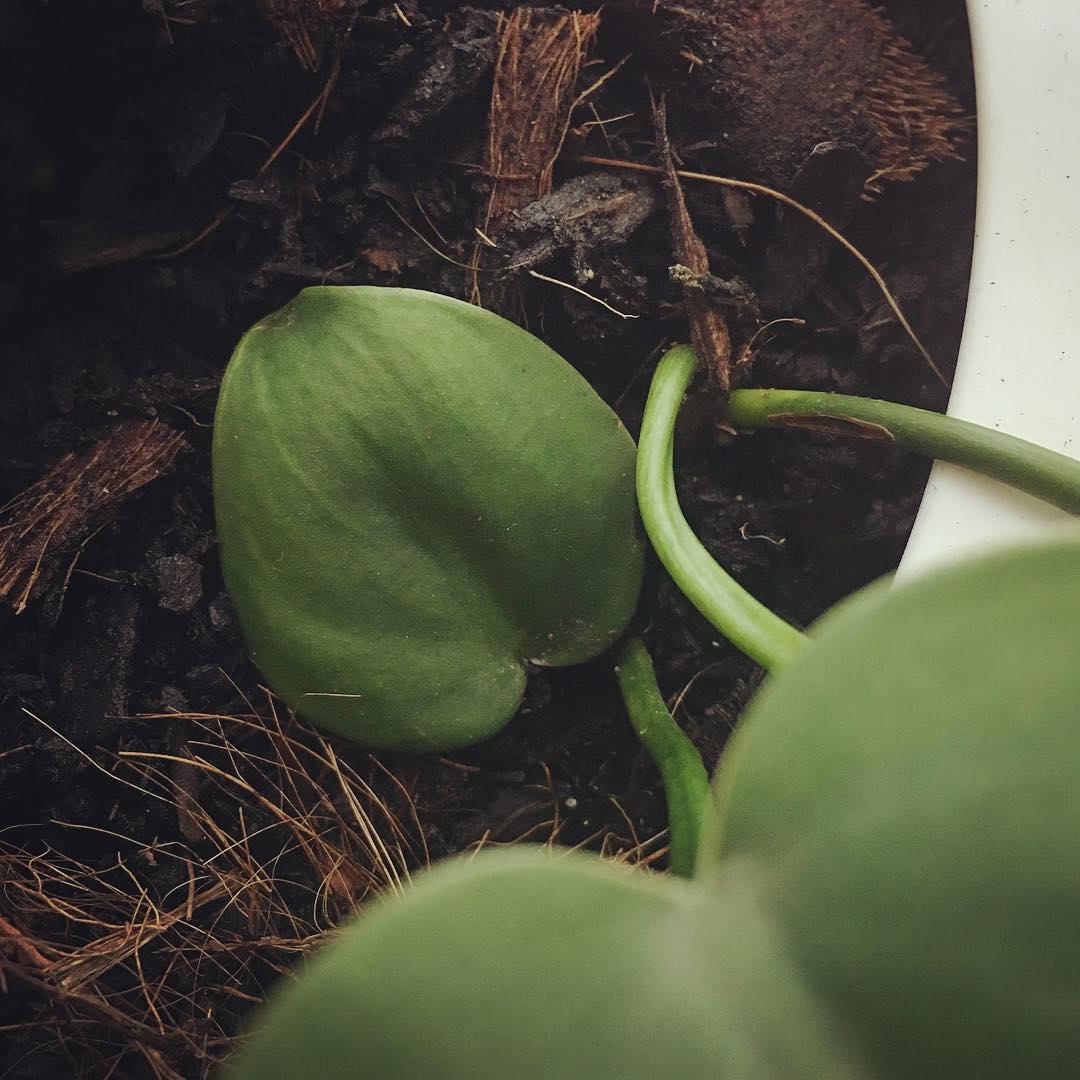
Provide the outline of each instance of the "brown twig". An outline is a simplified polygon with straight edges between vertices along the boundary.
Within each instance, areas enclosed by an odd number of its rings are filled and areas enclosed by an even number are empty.
[[[682,290],[690,327],[691,342],[699,359],[715,379],[722,394],[730,390],[731,374],[731,339],[726,322],[700,283],[710,276],[709,259],[704,245],[696,232],[686,204],[675,163],[667,129],[666,104],[662,99],[653,109],[654,134],[662,165],[662,182],[667,198],[673,247],[676,260],[689,273],[683,275]]]

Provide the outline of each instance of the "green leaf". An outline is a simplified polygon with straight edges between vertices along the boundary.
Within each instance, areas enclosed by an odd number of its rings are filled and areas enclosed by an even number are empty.
[[[498,731],[514,714],[525,684],[524,662],[561,666],[589,659],[615,641],[632,615],[641,581],[643,557],[634,501],[634,444],[616,417],[567,363],[527,332],[487,311],[444,297],[403,289],[313,287],[246,334],[225,373],[214,434],[214,490],[223,569],[252,656],[275,690],[298,711],[323,727],[374,747],[439,752],[476,742]]]
[[[1072,1076],[1080,1049],[1080,544],[1075,537],[980,559],[887,593],[877,588],[842,605],[812,630],[813,644],[767,684],[742,722],[714,782],[719,815],[713,860],[756,859],[766,868],[765,908],[783,929],[795,963],[858,1034],[864,1051],[880,1077],[920,1078]]]
[[[553,856],[520,848],[451,861],[426,875],[405,898],[379,901],[315,959],[303,978],[283,990],[262,1015],[255,1036],[229,1074],[230,1080],[298,1080],[303,1077],[370,1077],[382,1080],[655,1080],[662,1077],[720,1080],[840,1080],[863,1075],[844,1048],[843,1036],[789,968],[768,925],[753,911],[751,876],[729,880],[721,897],[679,880],[656,878],[585,855]]]

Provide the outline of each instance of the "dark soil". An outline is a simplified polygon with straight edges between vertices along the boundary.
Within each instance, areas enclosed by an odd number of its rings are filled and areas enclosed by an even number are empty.
[[[606,656],[575,669],[534,673],[519,715],[497,739],[444,760],[381,755],[321,740],[272,704],[246,656],[217,565],[209,474],[211,424],[219,377],[242,331],[311,282],[394,284],[468,297],[476,226],[492,182],[481,173],[496,35],[494,9],[456,8],[447,0],[255,4],[221,0],[11,0],[0,12],[0,236],[0,504],[35,486],[69,511],[61,528],[29,527],[25,499],[0,518],[0,542],[22,545],[22,613],[11,590],[0,608],[0,1065],[0,1076],[201,1076],[228,1051],[229,1040],[273,980],[356,902],[430,860],[484,844],[553,839],[664,867],[664,795],[625,718]],[[951,371],[962,325],[974,212],[973,143],[866,201],[867,147],[812,132],[791,176],[751,173],[755,155],[726,143],[723,94],[696,90],[677,36],[653,33],[646,6],[607,4],[581,90],[628,53],[635,54],[575,113],[550,195],[523,208],[496,238],[507,261],[583,288],[636,319],[624,319],[575,292],[485,264],[479,286],[577,366],[635,433],[658,349],[688,335],[664,197],[656,177],[580,163],[582,154],[656,163],[649,96],[666,94],[670,133],[681,168],[774,182],[825,214],[876,263],[938,364]],[[804,626],[840,598],[897,565],[929,466],[881,445],[787,432],[732,438],[716,425],[706,384],[687,403],[677,446],[678,484],[688,518],[714,555],[771,608]],[[947,396],[858,264],[804,219],[769,202],[686,181],[687,209],[706,248],[736,349],[766,320],[798,317],[760,338],[750,379],[754,384],[836,389],[940,409]],[[638,618],[679,718],[711,766],[761,673],[707,626],[652,563]],[[970,113],[974,107],[963,0],[886,0],[884,11]],[[151,427],[171,449],[151,462],[115,449]],[[308,118],[270,165],[265,164],[305,114]]]

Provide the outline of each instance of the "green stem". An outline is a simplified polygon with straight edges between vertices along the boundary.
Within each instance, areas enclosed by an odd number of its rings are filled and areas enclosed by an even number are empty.
[[[628,635],[617,648],[615,669],[619,687],[636,733],[661,774],[667,802],[671,867],[674,873],[684,877],[691,877],[694,872],[703,820],[709,797],[709,779],[699,753],[668,711],[659,689],[649,654],[639,638]]]
[[[937,413],[877,400],[813,391],[751,389],[734,391],[728,398],[725,417],[738,428],[785,427],[827,431],[883,440],[922,454],[970,468],[1052,504],[1072,514],[1080,514],[1080,461],[995,430]]]
[[[688,525],[679,505],[673,475],[673,442],[675,422],[684,393],[697,367],[697,360],[690,346],[676,346],[661,359],[650,387],[639,442],[637,461],[637,490],[640,513],[651,543],[675,583],[700,612],[734,645],[766,668],[780,667],[805,645],[805,636],[752,597],[714,561]]]

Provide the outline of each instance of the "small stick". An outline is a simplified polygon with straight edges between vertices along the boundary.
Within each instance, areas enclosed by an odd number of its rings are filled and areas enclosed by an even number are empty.
[[[674,160],[667,127],[665,102],[661,100],[653,109],[654,132],[657,147],[663,166],[663,185],[667,198],[674,251],[677,262],[686,268],[696,280],[710,276],[709,259],[704,245],[696,232],[687,207]],[[714,377],[723,393],[729,391],[731,372],[731,339],[725,320],[705,292],[691,281],[683,281],[682,289],[690,326],[691,341],[696,353]]]

